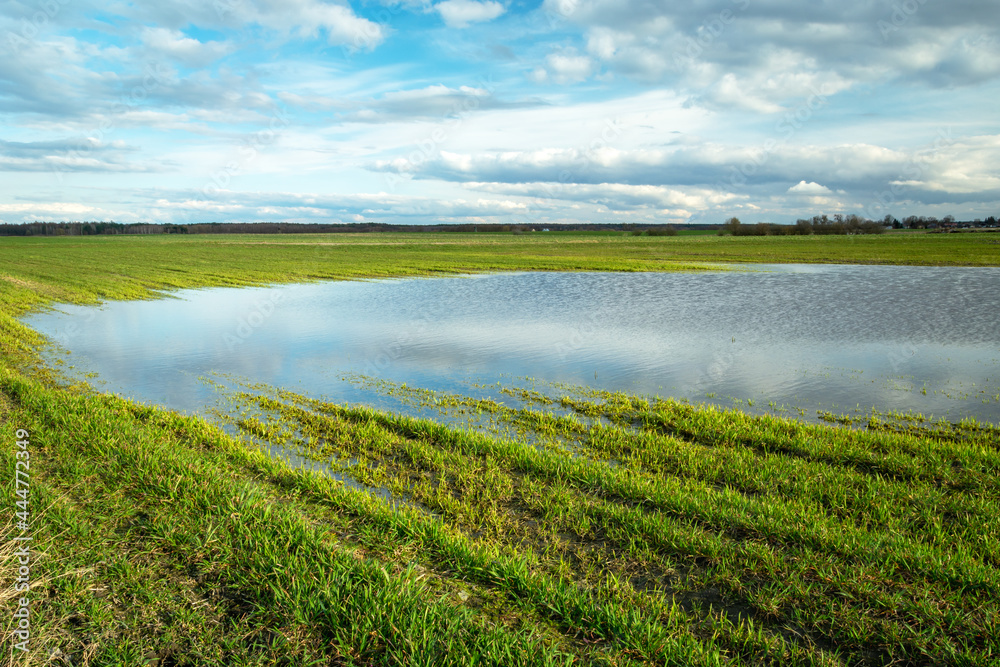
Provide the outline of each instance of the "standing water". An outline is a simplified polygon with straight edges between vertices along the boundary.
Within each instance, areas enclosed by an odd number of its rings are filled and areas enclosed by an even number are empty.
[[[362,402],[380,406],[377,394],[344,377],[360,374],[426,388],[467,393],[472,384],[524,383],[524,378],[733,405],[753,411],[781,410],[792,416],[876,410],[914,411],[954,420],[969,417],[1000,423],[1000,269],[817,265],[757,265],[750,270],[695,273],[514,273],[445,278],[313,283],[264,288],[183,290],[162,301],[110,302],[98,307],[61,306],[59,310],[27,316],[24,321],[71,352],[66,361],[76,373],[95,373],[98,388],[175,409],[199,412],[215,401],[214,390],[198,379],[210,373],[228,374],[339,402]]]

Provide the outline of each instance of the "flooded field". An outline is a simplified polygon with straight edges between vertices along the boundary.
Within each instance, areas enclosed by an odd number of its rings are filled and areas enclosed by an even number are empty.
[[[199,412],[215,400],[214,390],[199,379],[214,372],[287,388],[319,398],[407,409],[356,381],[358,375],[437,390],[493,396],[488,387],[497,384],[567,383],[602,390],[671,397],[803,418],[882,411],[913,412],[956,420],[967,417],[1000,422],[1000,268],[817,265],[758,265],[749,270],[684,273],[525,273],[288,285],[263,288],[182,290],[167,300],[111,302],[99,307],[60,306],[57,311],[32,315],[24,321],[72,353],[50,353],[77,374],[92,374],[100,389],[176,409]]]
[[[0,247],[11,273],[0,277],[0,420],[2,464],[12,471],[30,453],[32,563],[32,634],[53,639],[72,664],[232,664],[829,665],[993,665],[998,654],[1000,453],[997,420],[998,268],[962,268],[997,261],[977,239],[913,236],[870,239],[642,239],[593,235],[430,242],[413,234],[381,245],[368,237],[261,244],[258,238],[35,240]],[[748,261],[856,261],[860,265],[693,266],[697,249]],[[62,383],[53,366],[102,390]],[[867,266],[870,261],[940,265],[936,267]],[[7,486],[6,506],[28,505]]]

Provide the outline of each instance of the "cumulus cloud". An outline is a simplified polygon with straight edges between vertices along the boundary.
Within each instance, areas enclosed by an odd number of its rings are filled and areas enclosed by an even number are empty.
[[[810,196],[823,196],[833,194],[830,189],[815,182],[807,182],[803,180],[796,185],[791,187],[787,190],[787,194]]]
[[[345,45],[364,50],[371,50],[385,40],[386,32],[382,25],[356,15],[350,6],[323,3],[315,0],[297,0],[292,2],[278,2],[268,3],[259,13],[255,22],[265,26],[284,23],[288,28],[295,28],[301,36],[315,36],[319,30],[324,30],[330,44]]]
[[[165,166],[136,162],[128,159],[128,155],[139,153],[138,148],[127,145],[123,140],[104,142],[92,137],[72,139],[29,142],[13,142],[0,140],[0,171],[35,172],[50,172],[56,174],[64,172],[93,172],[130,173],[162,171]]]
[[[575,50],[571,49],[564,52],[549,54],[546,59],[546,66],[537,68],[528,76],[537,83],[545,83],[551,81],[561,85],[580,82],[589,78],[594,70],[594,61],[588,56],[578,54]]]
[[[151,27],[137,31],[141,39],[128,47],[82,42],[72,37],[46,35],[23,41],[0,39],[0,113],[30,113],[97,127],[115,127],[123,113],[153,104],[218,110],[273,109],[277,105],[262,89],[251,67],[242,71],[201,69],[185,75],[183,67],[199,68],[209,65],[231,50],[231,46],[222,42],[203,43],[175,30]]]
[[[506,10],[501,3],[490,0],[480,2],[473,0],[445,0],[434,5],[434,9],[439,13],[447,26],[455,28],[464,28],[472,23],[490,21],[504,14]]]
[[[643,185],[638,186],[619,183],[586,184],[566,183],[530,183],[514,184],[469,182],[464,184],[465,188],[499,194],[521,196],[544,200],[559,200],[575,202],[584,202],[615,211],[625,211],[641,209],[655,209],[662,210],[689,209],[696,210],[738,199],[734,194],[706,188],[677,188]]]
[[[23,221],[40,220],[65,219],[69,217],[73,218],[81,216],[100,217],[100,210],[96,207],[77,202],[33,202],[29,203],[5,204],[0,203],[0,220],[15,220],[19,219]]]
[[[609,146],[596,146],[592,148],[562,148],[470,154],[442,151],[439,156],[416,164],[394,161],[377,161],[370,167],[378,171],[409,172],[419,177],[463,181],[467,180],[511,183],[542,182],[606,183],[615,181],[636,185],[713,185],[728,182],[732,173],[744,173],[744,181],[755,183],[787,182],[799,174],[811,175],[810,180],[823,180],[818,173],[833,182],[865,185],[876,179],[884,182],[904,169],[908,157],[905,153],[865,144],[832,147],[787,145],[768,152],[749,147],[703,143],[693,147],[620,149]]]
[[[197,0],[167,0],[156,3],[138,3],[119,9],[125,16],[138,22],[176,31],[192,25],[212,29],[258,26],[264,29],[280,31],[288,36],[315,37],[322,34],[329,43],[361,50],[373,49],[383,42],[387,35],[385,26],[357,15],[346,2],[326,2],[322,0],[215,0],[211,2],[201,2]]]
[[[688,92],[695,103],[725,108],[734,105],[761,113],[776,113],[820,82],[839,91],[866,84],[906,81],[929,86],[968,86],[1000,78],[1000,53],[995,25],[1000,24],[1000,6],[996,3],[919,3],[914,11],[900,11],[901,3],[888,0],[860,3],[803,3],[790,0],[776,0],[765,5],[747,0],[680,3],[642,0],[545,0],[540,11],[581,28],[587,52],[599,67],[646,83],[671,85]],[[541,78],[546,70],[539,65],[531,76]]]
[[[529,208],[527,204],[507,198],[486,197],[437,199],[432,197],[424,197],[381,193],[348,195],[340,194],[269,192],[247,192],[213,189],[209,192],[194,190],[155,190],[138,191],[139,197],[147,199],[151,205],[162,211],[165,218],[172,220],[241,220],[267,217],[288,220],[315,220],[353,222],[361,215],[365,219],[401,219],[423,224],[438,222],[442,219],[475,217],[489,221],[498,221],[508,216],[526,212]]]
[[[80,114],[77,90],[81,88],[100,87],[103,83],[100,76],[86,67],[86,45],[71,37],[49,36],[27,40],[12,30],[0,39],[0,112],[76,115]]]
[[[555,197],[570,192],[593,194],[594,190],[579,186],[597,186],[623,200],[626,192],[636,200],[637,195],[663,197],[665,192],[713,191],[719,197],[845,197],[866,206],[880,198],[891,202],[940,200],[944,192],[961,195],[964,202],[981,191],[981,202],[993,201],[1000,180],[990,166],[1000,159],[1000,136],[989,136],[943,141],[910,152],[868,144],[856,144],[832,146],[787,144],[766,152],[758,148],[713,144],[656,149],[620,149],[604,146],[592,150],[559,148],[470,154],[441,151],[439,155],[417,162],[404,159],[375,161],[368,168],[415,178],[468,183],[496,192]]]
[[[147,27],[142,30],[141,38],[143,43],[151,54],[165,56],[180,62],[189,67],[204,67],[214,62],[227,53],[231,51],[231,46],[217,42],[203,42],[185,35],[181,31],[157,27]]]

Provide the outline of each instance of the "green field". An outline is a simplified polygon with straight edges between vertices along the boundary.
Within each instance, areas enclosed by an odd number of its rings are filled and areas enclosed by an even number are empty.
[[[1000,658],[1000,433],[993,425],[870,421],[866,430],[814,425],[659,399],[551,387],[537,391],[508,388],[504,403],[398,387],[384,389],[440,413],[441,420],[419,420],[357,406],[332,405],[268,387],[222,386],[227,408],[209,421],[143,406],[60,379],[37,355],[43,340],[16,317],[54,303],[152,297],[183,287],[509,270],[691,270],[716,262],[817,262],[1000,266],[1000,237],[988,234],[733,238],[702,236],[652,237],[550,233],[515,235],[254,236],[31,238],[0,239],[0,457],[8,477],[3,494],[3,660],[16,664],[131,665],[916,665],[996,665]],[[30,453],[30,652],[14,649],[17,571],[14,469]],[[292,468],[262,450],[279,446],[325,463],[337,477]],[[484,426],[475,430],[454,425],[469,418]],[[24,450],[17,448],[18,428],[29,434]]]

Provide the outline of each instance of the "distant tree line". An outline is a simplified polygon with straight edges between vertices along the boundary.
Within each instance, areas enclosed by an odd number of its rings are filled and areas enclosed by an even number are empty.
[[[807,235],[839,235],[862,234],[883,234],[887,227],[885,223],[869,220],[856,215],[845,216],[838,214],[831,219],[826,215],[815,216],[810,219],[800,219],[793,225],[785,225],[763,222],[745,226],[737,217],[729,218],[719,231],[719,235],[748,236]]]
[[[892,218],[891,225],[894,229],[943,229],[989,227],[994,228],[999,226],[996,216],[990,216],[983,220],[968,221],[962,222],[956,221],[955,217],[950,215],[946,216],[940,220],[933,216],[917,216],[913,215],[900,220]]]
[[[112,221],[35,222],[16,224],[0,224],[0,236],[65,236],[187,234],[279,234],[421,232],[432,233],[513,233],[588,231],[624,232],[637,236],[674,236],[681,230],[719,230],[720,234],[748,236],[847,234],[877,234],[889,229],[924,229],[941,231],[969,227],[998,227],[996,216],[973,222],[956,222],[952,215],[939,220],[933,217],[913,216],[900,220],[888,215],[881,221],[871,221],[856,215],[836,215],[832,218],[822,215],[798,220],[793,226],[764,222],[743,225],[738,218],[730,218],[724,225],[710,224],[690,224],[668,225],[625,223],[466,224],[411,225],[372,222],[350,223],[300,223],[278,222],[228,223],[217,222],[185,224],[119,223]]]
[[[636,229],[631,232],[633,236],[675,236],[679,233],[677,228],[671,225],[660,227],[654,227],[647,229]]]
[[[464,224],[412,225],[369,222],[359,223],[295,223],[279,222],[223,223],[168,224],[100,222],[35,222],[19,224],[0,224],[0,236],[69,236],[159,234],[271,234],[338,233],[419,232],[491,233],[510,233],[517,234],[546,231],[628,231],[634,234],[646,234],[655,236],[674,235],[677,231],[676,227],[647,224],[624,224],[560,223],[532,225],[518,224]],[[704,229],[704,225],[684,225],[683,228]]]
[[[996,216],[991,216],[983,220],[957,222],[954,216],[948,215],[941,219],[931,216],[910,216],[900,220],[888,214],[881,221],[875,221],[856,215],[835,215],[831,218],[825,214],[806,219],[800,219],[793,225],[760,222],[755,224],[743,224],[739,219],[734,217],[727,220],[718,231],[720,235],[747,236],[880,234],[889,229],[920,229],[944,231],[966,228],[995,228],[999,226]]]
[[[0,224],[0,236],[78,236],[101,235],[118,235],[129,234],[133,235],[187,233],[186,226],[169,224],[133,223],[126,224],[109,221],[95,221],[91,222],[37,222],[18,224]]]

